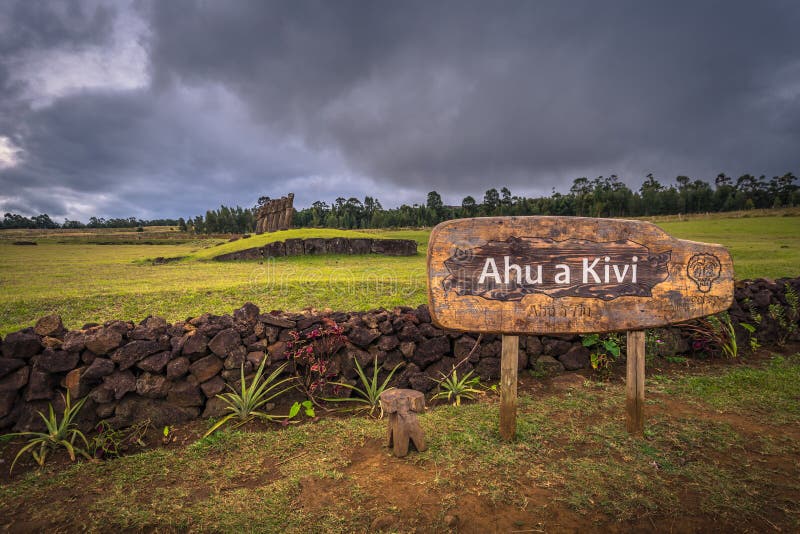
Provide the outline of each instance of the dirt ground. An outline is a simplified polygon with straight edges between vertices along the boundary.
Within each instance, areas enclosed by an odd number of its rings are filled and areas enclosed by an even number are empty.
[[[703,482],[678,476],[667,479],[680,507],[680,513],[662,509],[621,519],[588,504],[578,509],[563,499],[566,489],[557,483],[523,481],[515,484],[513,501],[499,498],[486,485],[505,477],[502,469],[491,470],[476,478],[452,476],[454,470],[415,450],[406,459],[392,456],[380,436],[352,440],[334,476],[303,475],[289,503],[310,518],[340,514],[343,527],[330,530],[374,532],[447,532],[472,533],[506,532],[797,532],[800,491],[800,427],[796,424],[775,424],[755,411],[714,410],[656,387],[647,393],[646,421],[688,421],[723,426],[742,438],[732,455],[730,449],[704,448],[703,461],[741,474],[746,497],[749,487],[745,481],[752,469],[770,476],[754,493],[752,498],[762,501],[753,513],[720,513],[720,508],[708,510]],[[103,491],[90,472],[76,471],[68,486],[54,487],[46,492],[48,501],[65,505],[61,513],[49,517],[33,510],[43,504],[22,499],[13,491],[0,492],[0,529],[11,532],[105,530],[87,517]],[[302,451],[281,459],[266,455],[244,473],[227,479],[223,492],[255,492],[281,479],[281,467],[308,454]],[[586,386],[587,374],[564,374],[551,379],[520,376],[519,392],[545,405]],[[202,503],[220,492],[218,488],[165,475],[148,478],[150,484],[184,497],[186,506]],[[650,376],[657,374],[669,377],[705,376],[735,368],[742,363],[717,360],[684,364],[666,364],[649,370]],[[174,427],[167,444],[154,428],[147,440],[150,448],[180,451],[198,439],[208,426],[205,421]],[[200,522],[186,526],[153,522],[131,523],[113,530],[148,531],[226,531],[225,527]],[[29,459],[20,463],[11,479],[7,471],[17,447],[4,447],[0,464],[0,490],[9,490],[35,467]],[[555,414],[554,423],[591,428],[597,415],[573,413]],[[548,445],[547,462],[564,461],[566,454],[558,451],[559,446],[567,447],[569,439],[561,437]],[[55,454],[47,468],[50,473],[64,472],[70,463],[64,454]],[[227,461],[225,451],[204,457],[211,470]],[[367,519],[347,523],[348,509],[356,513],[354,498]],[[331,518],[307,526],[311,531],[324,531],[337,521]],[[765,352],[746,361],[748,366],[764,366],[770,356]],[[591,452],[592,442],[572,446],[571,457]],[[784,445],[767,454],[761,445],[766,439]],[[255,425],[244,430],[256,432],[282,432]],[[618,457],[608,457],[608,462],[627,462],[624,449]],[[619,384],[623,370],[619,369],[609,382]],[[265,525],[255,524],[254,531],[274,531]],[[614,489],[621,495],[630,490],[623,485]],[[615,424],[624,425],[624,419],[614,414]],[[647,473],[630,472],[632,477],[648,477]],[[653,470],[660,468],[654,459]]]

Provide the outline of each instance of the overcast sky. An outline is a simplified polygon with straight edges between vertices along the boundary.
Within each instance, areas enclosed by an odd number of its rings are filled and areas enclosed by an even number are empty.
[[[710,181],[721,171],[731,175],[800,173],[800,1],[577,2],[571,1],[320,1],[66,1],[0,0],[0,210],[85,220],[90,216],[187,217],[224,204],[251,207],[260,195],[275,197],[294,191],[297,207],[342,196],[377,196],[385,207],[424,201],[427,191],[438,190],[447,204],[459,204],[468,193],[480,200],[486,188],[507,186],[516,194],[549,194],[553,187],[565,193],[575,177],[616,174],[636,189],[648,172],[669,183],[680,173]]]

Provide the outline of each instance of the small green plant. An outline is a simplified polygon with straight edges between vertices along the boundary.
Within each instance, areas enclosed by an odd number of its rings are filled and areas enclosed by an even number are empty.
[[[353,360],[361,383],[360,386],[347,384],[342,382],[331,382],[335,387],[346,388],[359,395],[358,397],[336,398],[327,398],[326,401],[335,402],[354,402],[366,404],[362,409],[368,410],[369,415],[373,416],[376,411],[381,409],[379,418],[382,418],[383,414],[380,405],[380,395],[385,391],[393,389],[393,387],[387,387],[394,374],[403,364],[403,362],[396,365],[390,372],[383,382],[379,382],[378,374],[379,368],[376,356],[373,363],[373,373],[371,377],[367,377],[357,358]]]
[[[712,326],[719,341],[720,348],[725,356],[733,359],[738,357],[739,349],[735,330],[729,315],[726,311],[717,315],[711,316],[708,319]]]
[[[785,285],[785,298],[789,307],[784,308],[781,304],[771,304],[768,308],[768,314],[778,326],[778,336],[777,343],[781,346],[785,345],[786,341],[797,332],[798,326],[798,320],[800,320],[800,297],[791,285],[787,283]]]
[[[281,419],[281,416],[271,415],[263,411],[263,407],[271,400],[279,396],[292,387],[291,385],[277,391],[282,385],[292,381],[291,377],[276,381],[285,368],[288,362],[275,369],[267,378],[263,377],[264,366],[266,362],[266,358],[262,360],[249,386],[246,381],[244,371],[244,364],[241,368],[240,390],[236,391],[230,385],[231,392],[218,395],[227,405],[224,410],[230,412],[217,422],[202,436],[207,437],[229,421],[236,420],[234,427],[240,426],[256,418],[268,421]]]
[[[448,375],[441,374],[443,378],[438,382],[440,391],[434,395],[431,399],[445,398],[456,406],[460,406],[462,398],[467,399],[475,399],[477,395],[483,393],[480,389],[480,378],[476,376],[472,376],[475,370],[470,371],[459,379],[457,369],[455,365]]]
[[[620,346],[619,339],[616,334],[610,334],[606,339],[602,339],[598,334],[592,334],[581,337],[583,346],[591,349],[590,360],[593,369],[603,375],[609,375],[614,362],[619,356],[621,351]]]
[[[88,451],[92,457],[99,459],[117,457],[131,449],[134,446],[142,448],[147,447],[144,438],[150,425],[151,421],[148,419],[136,423],[130,427],[125,429],[115,429],[109,425],[107,421],[102,421],[96,426],[97,434],[89,441]]]
[[[13,460],[9,473],[12,471],[17,461],[24,453],[29,451],[39,466],[43,466],[49,453],[57,448],[62,447],[66,449],[72,461],[76,460],[76,453],[89,458],[87,451],[75,446],[76,439],[80,439],[88,450],[89,445],[85,436],[77,427],[74,420],[85,402],[85,398],[72,405],[68,390],[66,397],[62,396],[65,402],[64,412],[59,422],[52,404],[49,405],[49,415],[45,416],[42,412],[38,412],[45,424],[47,432],[23,432],[11,434],[9,436],[29,438],[26,445],[22,447]]]
[[[681,325],[691,332],[693,338],[692,349],[697,353],[703,354],[707,351],[723,355],[729,358],[738,358],[739,349],[734,326],[727,311],[719,314],[698,319],[690,323]]]
[[[759,341],[756,335],[756,328],[754,325],[747,323],[739,323],[741,327],[745,329],[748,333],[748,339],[751,352],[755,352],[761,346]]]
[[[301,409],[302,409],[307,417],[314,418],[315,416],[315,412],[313,404],[309,399],[302,402],[294,402],[289,411],[287,420],[295,417],[299,414]]]

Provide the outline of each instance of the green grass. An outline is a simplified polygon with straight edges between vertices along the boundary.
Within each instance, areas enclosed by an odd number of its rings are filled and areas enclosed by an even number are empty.
[[[484,503],[497,514],[515,514],[521,525],[535,526],[537,520],[551,519],[556,507],[581,529],[602,524],[638,530],[644,526],[703,516],[723,530],[733,524],[754,531],[766,526],[764,518],[788,532],[799,528],[797,444],[790,435],[794,413],[787,403],[774,403],[775,398],[756,394],[766,385],[776,389],[785,400],[797,394],[800,359],[796,356],[761,367],[728,369],[718,375],[674,378],[672,401],[690,406],[692,402],[714,403],[739,395],[748,400],[737,407],[737,416],[761,425],[759,431],[718,419],[712,409],[687,418],[666,409],[658,410],[647,420],[646,439],[631,438],[624,430],[624,387],[619,384],[596,385],[589,383],[573,391],[520,396],[517,441],[508,443],[498,436],[498,406],[496,396],[459,407],[441,406],[419,416],[430,450],[398,461],[375,448],[384,435],[386,422],[369,418],[324,418],[318,422],[262,432],[224,431],[181,449],[157,450],[100,463],[84,462],[64,470],[49,468],[0,487],[0,516],[16,511],[32,523],[62,520],[61,527],[80,523],[87,529],[330,532],[368,531],[376,516],[392,513],[400,531],[437,529],[436,525],[421,523],[418,498],[429,499],[428,517],[441,518],[468,498]],[[787,426],[761,416],[768,411],[789,414]],[[387,493],[401,486],[401,500],[388,504]],[[63,498],[64,488],[82,488],[69,499]],[[756,380],[745,379],[747,371],[761,377]]]
[[[722,412],[736,413],[742,410],[761,413],[764,419],[778,423],[800,423],[800,359],[796,356],[786,358],[776,355],[765,368],[744,367],[727,372],[721,376],[698,376],[688,377],[675,386],[668,387],[668,391],[680,393]]]
[[[749,279],[763,277],[774,278],[800,275],[800,216],[785,217],[723,218],[696,219],[679,222],[659,222],[658,225],[673,236],[689,240],[723,244],[730,252],[734,261],[736,279]]]
[[[368,230],[357,232],[315,229],[302,229],[263,235],[228,243],[218,239],[184,241],[179,233],[157,228],[141,237],[148,242],[160,235],[168,236],[162,245],[96,245],[91,242],[111,242],[115,236],[128,242],[137,237],[132,231],[30,232],[14,231],[0,232],[0,336],[30,325],[47,313],[60,313],[70,329],[86,323],[119,318],[138,321],[153,313],[174,321],[205,312],[224,314],[250,300],[266,311],[275,309],[300,310],[307,307],[356,310],[403,305],[415,306],[426,302],[425,255],[429,230]],[[675,237],[720,243],[728,247],[733,256],[737,278],[800,276],[800,217],[714,218],[658,223]],[[281,258],[267,261],[225,262],[203,261],[225,252],[266,244],[267,240],[317,236],[363,236],[414,239],[420,244],[417,257],[353,256],[320,256]],[[184,260],[164,265],[152,265],[151,259],[158,257],[188,256]],[[10,243],[16,238],[35,239],[39,246],[15,246]]]

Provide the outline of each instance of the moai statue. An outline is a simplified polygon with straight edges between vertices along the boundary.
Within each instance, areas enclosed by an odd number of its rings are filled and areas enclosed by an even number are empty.
[[[280,199],[275,199],[277,200],[272,201],[271,208],[271,232],[279,231],[280,227],[279,213],[280,211]]]
[[[285,229],[291,229],[293,220],[293,202],[294,194],[290,192],[287,197],[286,203],[284,207],[284,225]]]
[[[262,205],[259,209],[256,216],[256,233],[272,232],[291,228],[293,217],[293,202],[294,194],[290,193],[288,196],[277,199],[269,200]]]
[[[275,200],[271,200],[269,205],[267,219],[267,232],[273,232],[276,230],[275,217]]]
[[[279,230],[287,230],[288,228],[285,223],[285,207],[287,204],[287,198],[282,196],[278,203],[277,209],[278,227]]]

